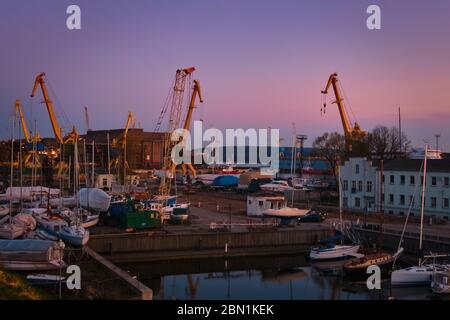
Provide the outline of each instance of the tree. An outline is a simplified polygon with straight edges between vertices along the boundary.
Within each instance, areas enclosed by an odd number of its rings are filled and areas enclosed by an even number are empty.
[[[327,162],[331,168],[336,182],[338,182],[338,176],[337,168],[340,161],[345,157],[346,153],[346,145],[344,136],[336,132],[330,133],[324,133],[323,135],[316,138],[313,143],[314,155],[321,158]]]
[[[391,159],[400,157],[404,156],[405,153],[409,151],[410,145],[410,141],[403,131],[401,135],[401,140],[398,128],[394,127],[389,128],[385,126],[377,126],[369,133],[368,140],[369,151],[372,156],[382,159]]]

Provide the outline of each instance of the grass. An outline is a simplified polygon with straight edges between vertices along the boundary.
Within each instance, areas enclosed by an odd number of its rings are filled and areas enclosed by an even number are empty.
[[[27,283],[25,279],[19,275],[8,272],[0,269],[0,300],[39,300],[46,299],[46,296],[33,287]]]

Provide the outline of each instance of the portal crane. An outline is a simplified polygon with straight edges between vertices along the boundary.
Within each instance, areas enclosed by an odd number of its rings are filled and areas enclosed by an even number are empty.
[[[74,125],[72,131],[64,137],[63,137],[61,129],[57,121],[53,108],[53,104],[49,97],[45,83],[45,73],[41,73],[37,75],[35,80],[32,92],[30,96],[33,98],[39,86],[41,87],[42,92],[44,100],[51,123],[52,127],[55,137],[61,146],[62,147],[66,144],[73,144],[79,141],[79,135]],[[58,176],[65,170],[69,167],[67,165],[64,161],[64,158],[59,161]]]
[[[331,85],[332,86],[336,99],[333,103],[337,104],[343,127],[347,150],[352,152],[353,148],[353,144],[356,142],[361,142],[368,132],[363,131],[357,122],[354,123],[353,128],[351,125],[346,114],[344,105],[342,97],[337,83],[338,81],[338,77],[337,73],[332,73],[329,78],[325,90],[321,91],[322,94],[326,95]],[[324,108],[326,107],[326,103],[324,103]]]
[[[194,84],[191,98],[190,102],[186,116],[183,129],[188,132],[190,129],[191,122],[194,108],[195,108],[195,103],[197,95],[198,95],[200,103],[203,103],[203,97],[202,97],[200,84],[198,80],[194,80]],[[182,166],[182,170],[183,174],[186,174],[186,167],[188,167],[192,174],[194,179],[196,176],[196,171],[192,164],[193,163],[183,163]],[[177,165],[176,164],[172,162],[171,169],[172,172],[174,173]],[[184,137],[183,137],[178,141],[184,143]]]

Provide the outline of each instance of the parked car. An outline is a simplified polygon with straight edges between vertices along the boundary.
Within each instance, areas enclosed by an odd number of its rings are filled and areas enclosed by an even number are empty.
[[[304,223],[305,222],[322,222],[326,219],[326,215],[327,214],[312,210],[306,215],[298,218],[298,222]]]

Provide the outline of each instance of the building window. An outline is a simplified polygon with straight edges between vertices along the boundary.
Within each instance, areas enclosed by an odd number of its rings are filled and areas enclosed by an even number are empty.
[[[362,181],[358,181],[358,191],[361,192],[363,191],[363,185]]]
[[[361,202],[359,197],[355,197],[355,207],[358,208],[360,207],[361,203],[359,202]]]
[[[393,194],[389,194],[389,204],[391,204],[391,206],[394,202],[394,195]]]
[[[366,192],[370,193],[371,191],[372,193],[372,181],[367,181]]]
[[[347,208],[348,206],[348,198],[347,197],[343,197],[343,207]]]
[[[352,193],[356,192],[356,181],[352,181]]]
[[[432,178],[432,186],[436,186],[437,184],[437,179],[434,175]]]
[[[390,175],[390,184],[394,184],[395,182],[395,176],[394,175]]]
[[[391,210],[390,209],[388,213],[392,215],[395,213]]]
[[[450,178],[448,177],[444,177],[444,185],[445,187],[449,187],[450,183]]]
[[[264,204],[264,202],[262,201],[260,201],[258,202],[259,206],[263,206]]]
[[[415,176],[410,176],[410,185],[415,185]]]
[[[108,179],[107,178],[103,178],[102,182],[103,186],[103,187],[107,187],[108,183]]]
[[[405,195],[400,195],[400,205],[405,205]]]
[[[422,175],[420,179],[421,181],[421,186],[423,186],[424,178]]]
[[[346,191],[348,190],[348,180],[344,180],[343,183],[343,190]]]
[[[449,200],[449,198],[444,198],[443,201],[443,207],[447,209],[449,208],[449,203],[450,205]]]
[[[405,177],[406,176],[402,175],[400,177],[400,184],[403,185],[405,184]]]
[[[359,164],[356,164],[355,169],[355,173],[358,174],[359,174]]]
[[[436,208],[437,201],[436,197],[431,197],[431,206],[430,204],[431,208]]]

